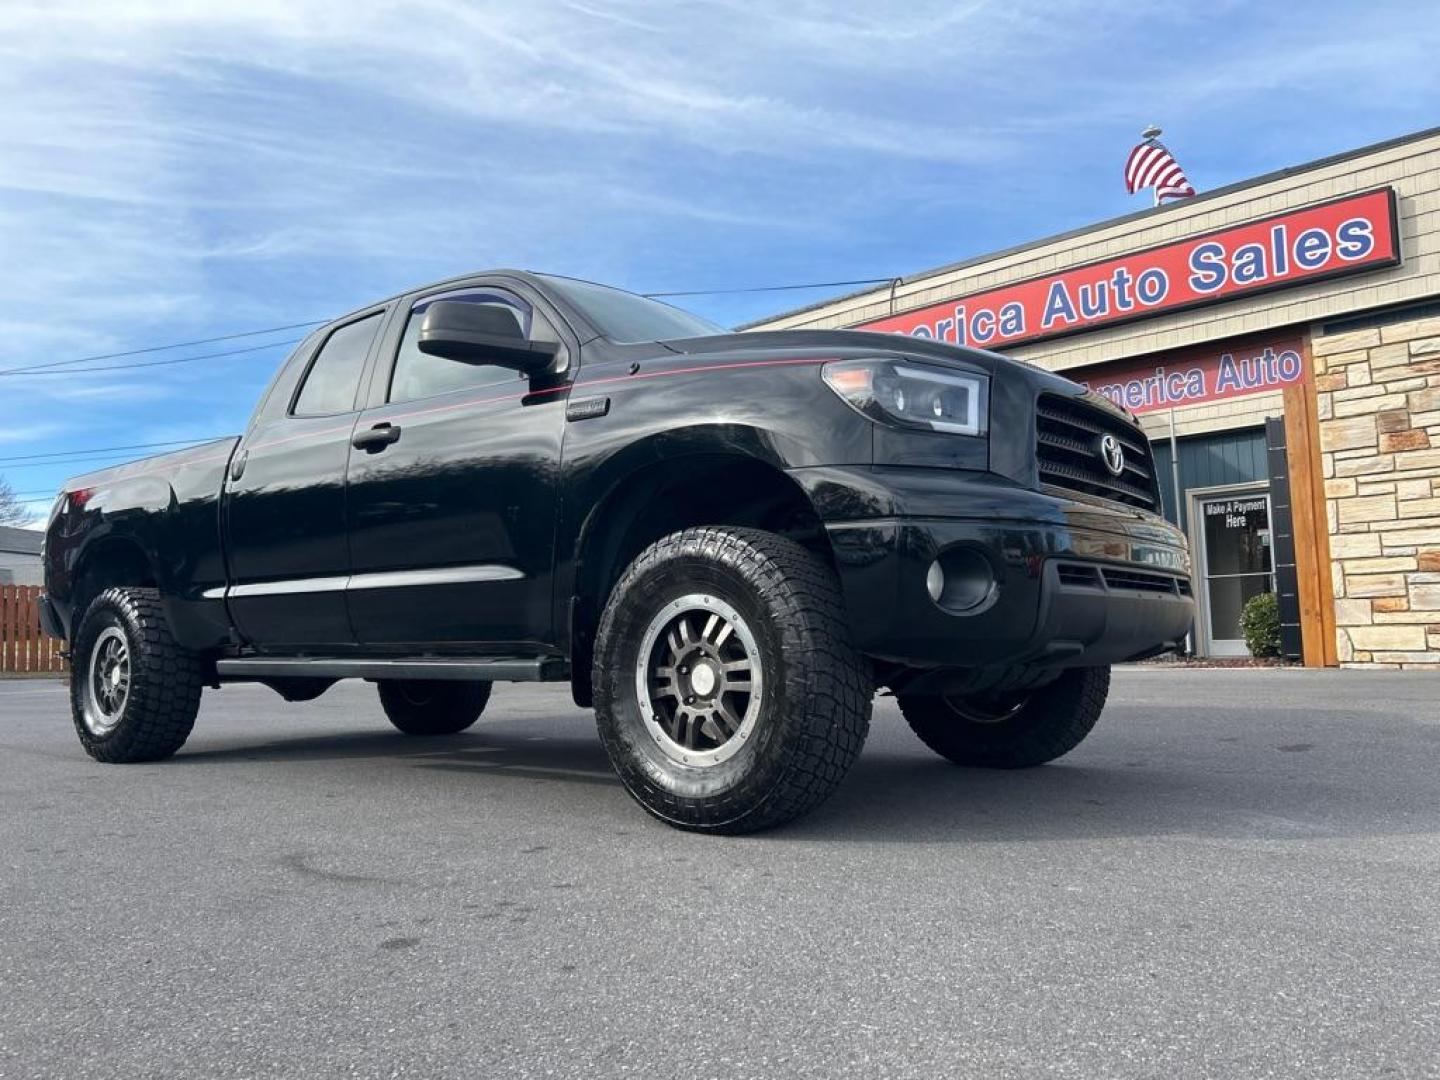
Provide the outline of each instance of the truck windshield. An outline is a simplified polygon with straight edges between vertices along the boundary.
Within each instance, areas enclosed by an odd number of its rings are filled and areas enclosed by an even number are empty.
[[[579,280],[543,275],[546,282],[582,311],[607,339],[618,344],[660,341],[729,333],[724,328],[674,306],[621,290]]]

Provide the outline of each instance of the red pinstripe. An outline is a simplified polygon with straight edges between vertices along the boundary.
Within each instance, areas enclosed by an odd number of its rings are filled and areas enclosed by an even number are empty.
[[[547,389],[480,398],[470,398],[433,407],[389,414],[388,419],[376,420],[377,424],[459,410],[481,405],[542,396],[620,382],[628,382],[696,373],[764,367],[818,365],[830,361],[830,356],[754,361],[741,361],[719,364],[705,364],[659,371],[587,379],[583,377],[578,381]],[[246,451],[258,451],[310,438],[349,431],[353,428],[353,422],[342,426],[314,429],[245,447]],[[229,460],[230,454],[220,455],[184,461],[176,465],[197,465]],[[133,475],[145,475],[160,466],[157,462]]]

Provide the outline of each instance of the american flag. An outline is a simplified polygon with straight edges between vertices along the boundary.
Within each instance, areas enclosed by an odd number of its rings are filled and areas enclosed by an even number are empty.
[[[1154,138],[1148,138],[1136,145],[1129,155],[1125,169],[1125,179],[1127,190],[1131,195],[1142,189],[1154,187],[1157,203],[1166,198],[1182,198],[1195,196],[1196,192],[1181,168],[1167,149]]]

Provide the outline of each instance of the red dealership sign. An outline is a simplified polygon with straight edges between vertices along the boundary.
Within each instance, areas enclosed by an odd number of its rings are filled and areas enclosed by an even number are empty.
[[[1299,336],[1288,336],[1272,339],[1253,339],[1245,343],[1201,346],[1137,360],[1119,361],[1060,373],[1133,412],[1142,413],[1232,398],[1274,389],[1300,380],[1303,375],[1303,344]]]
[[[1385,187],[1175,242],[861,324],[861,329],[908,334],[982,348],[993,348],[1062,335],[1247,295],[1400,263],[1400,251],[1394,190]]]

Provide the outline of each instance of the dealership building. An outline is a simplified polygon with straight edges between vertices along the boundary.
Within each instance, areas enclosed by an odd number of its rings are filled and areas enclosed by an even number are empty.
[[[1281,171],[1096,225],[893,281],[885,285],[766,320],[754,329],[849,327],[904,333],[994,349],[1083,383],[1137,413],[1150,439],[1166,516],[1186,529],[1194,552],[1198,615],[1192,642],[1201,656],[1245,655],[1238,619],[1245,599],[1265,590],[1279,593],[1285,652],[1312,666],[1425,667],[1440,665],[1440,128]]]

